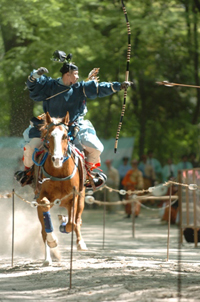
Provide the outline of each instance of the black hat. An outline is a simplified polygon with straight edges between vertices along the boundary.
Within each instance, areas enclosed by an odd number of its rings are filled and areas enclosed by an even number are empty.
[[[71,70],[76,71],[74,70],[78,70],[78,67],[72,63],[64,63],[60,70],[61,73],[64,74],[70,71]]]
[[[126,156],[122,158],[123,161],[128,160],[129,160],[129,157]]]
[[[78,67],[74,64],[71,62],[72,56],[72,54],[65,55],[67,54],[63,51],[57,50],[53,53],[53,60],[55,61],[62,62],[64,63],[60,70],[61,73],[64,74],[70,71],[71,70],[78,70]]]

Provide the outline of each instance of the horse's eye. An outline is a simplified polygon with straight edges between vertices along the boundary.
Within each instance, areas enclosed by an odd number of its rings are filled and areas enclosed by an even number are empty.
[[[67,139],[69,137],[67,135],[63,135],[63,140]]]

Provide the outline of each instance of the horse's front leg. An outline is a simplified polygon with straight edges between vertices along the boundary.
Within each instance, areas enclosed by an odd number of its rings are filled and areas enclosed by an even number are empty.
[[[75,217],[76,218],[75,221],[76,222],[75,227],[75,231],[77,238],[77,250],[83,251],[88,250],[88,249],[82,237],[81,232],[82,218],[81,220],[82,213],[84,209],[84,202],[85,194],[85,190],[81,192],[82,193],[78,196],[77,205],[77,209]]]
[[[58,242],[57,238],[54,233],[53,230],[53,226],[51,221],[50,210],[50,201],[45,197],[44,197],[37,202],[40,204],[37,208],[38,213],[38,217],[40,221],[42,227],[41,234],[42,232],[42,236],[45,246],[45,260],[43,265],[47,265],[45,266],[52,264],[52,260],[50,254],[50,248],[56,247]],[[44,207],[43,205],[44,203]]]
[[[82,214],[84,207],[84,196],[82,197],[76,196],[74,200],[70,200],[65,207],[67,208],[68,212],[68,216],[67,223],[62,223],[65,225],[63,231],[63,225],[62,228],[62,232],[64,233],[68,233],[72,232],[72,227],[74,227],[73,230],[75,231],[77,239],[77,250],[87,250],[87,247],[83,239],[82,240],[81,229],[82,222],[81,215]],[[80,201],[79,199],[80,197]]]

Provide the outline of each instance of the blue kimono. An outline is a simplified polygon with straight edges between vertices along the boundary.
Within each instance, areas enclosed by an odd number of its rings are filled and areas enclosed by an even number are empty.
[[[82,81],[70,86],[65,86],[63,83],[61,78],[53,79],[44,75],[36,79],[32,76],[34,72],[32,72],[27,81],[27,86],[29,90],[31,99],[38,102],[41,101],[43,102],[43,109],[45,113],[48,111],[51,117],[60,118],[64,117],[68,110],[70,117],[70,123],[76,121],[80,116],[84,116],[87,111],[86,102],[86,98],[93,99],[100,97],[104,97],[112,94],[120,90],[120,82],[115,82],[111,83],[105,82],[98,83],[95,81],[90,81],[86,82]],[[30,138],[36,137],[40,137],[40,133],[36,129],[32,129],[29,133]]]
[[[70,117],[70,123],[78,122],[80,130],[74,142],[79,149],[83,149],[87,147],[99,150],[100,154],[103,150],[103,147],[96,135],[96,131],[90,122],[83,119],[83,116],[87,113],[86,98],[93,99],[99,97],[103,97],[111,95],[121,89],[121,83],[117,82],[110,83],[108,82],[84,81],[78,82],[70,86],[67,86],[63,84],[62,78],[54,79],[43,74],[40,78],[35,78],[36,71],[34,70],[27,79],[27,86],[29,90],[31,99],[37,102],[43,102],[43,109],[45,113],[48,111],[51,117],[60,118],[64,117],[68,110]],[[36,127],[32,127],[29,131],[29,138],[40,137],[40,132]]]

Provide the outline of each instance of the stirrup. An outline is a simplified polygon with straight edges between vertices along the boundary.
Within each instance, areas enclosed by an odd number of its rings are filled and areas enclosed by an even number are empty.
[[[99,189],[103,187],[105,185],[107,178],[107,177],[104,173],[90,172],[91,176],[92,176],[92,180],[95,187],[95,189]],[[93,187],[90,180],[86,180],[86,181],[85,185],[86,189],[93,189]]]
[[[26,171],[22,170],[24,171],[18,171],[14,173],[14,177],[17,181],[21,181],[19,180],[26,175]]]
[[[32,184],[33,178],[34,180],[33,173],[33,165],[30,169],[22,171],[18,171],[14,174],[14,178],[20,183],[22,187],[26,185]]]

